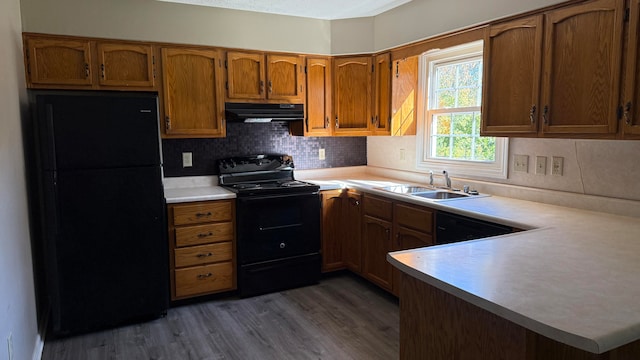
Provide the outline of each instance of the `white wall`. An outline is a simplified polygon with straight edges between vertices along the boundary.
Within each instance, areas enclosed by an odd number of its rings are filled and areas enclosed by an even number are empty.
[[[331,39],[330,21],[232,10],[147,0],[22,0],[22,13],[23,31],[82,36],[151,41],[293,52],[319,54],[329,54]]]
[[[24,161],[21,128],[21,108],[26,102],[21,39],[20,0],[0,1],[0,89],[0,234],[0,359],[8,359],[8,338],[11,334],[13,341],[13,358],[17,360],[30,359],[40,344],[37,332],[37,326],[27,207]]]

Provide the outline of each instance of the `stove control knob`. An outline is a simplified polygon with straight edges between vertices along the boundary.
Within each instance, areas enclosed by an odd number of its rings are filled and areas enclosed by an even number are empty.
[[[233,168],[236,166],[236,162],[232,160],[231,161],[230,167]]]
[[[283,249],[287,246],[286,245],[283,241],[282,244],[281,242],[279,246],[282,250]]]

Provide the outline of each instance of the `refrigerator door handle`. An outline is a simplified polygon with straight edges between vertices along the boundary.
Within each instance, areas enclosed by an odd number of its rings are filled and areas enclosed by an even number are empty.
[[[44,154],[45,168],[53,170],[57,169],[55,150],[54,121],[54,115],[53,104],[47,103],[45,106],[45,124],[43,124],[46,130],[44,133],[41,133],[44,138],[43,141],[45,145]]]

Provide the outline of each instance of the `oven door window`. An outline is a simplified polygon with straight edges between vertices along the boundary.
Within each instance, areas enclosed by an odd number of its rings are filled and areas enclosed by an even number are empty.
[[[238,198],[237,209],[238,258],[241,264],[245,264],[319,252],[320,244],[320,202],[318,194],[299,194],[295,195],[264,196],[256,197]]]

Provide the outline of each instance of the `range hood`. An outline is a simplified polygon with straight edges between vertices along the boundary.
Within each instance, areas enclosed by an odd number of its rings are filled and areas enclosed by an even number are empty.
[[[275,104],[253,103],[225,103],[225,113],[228,122],[258,122],[287,121],[302,120],[304,117],[304,108],[303,104]]]

